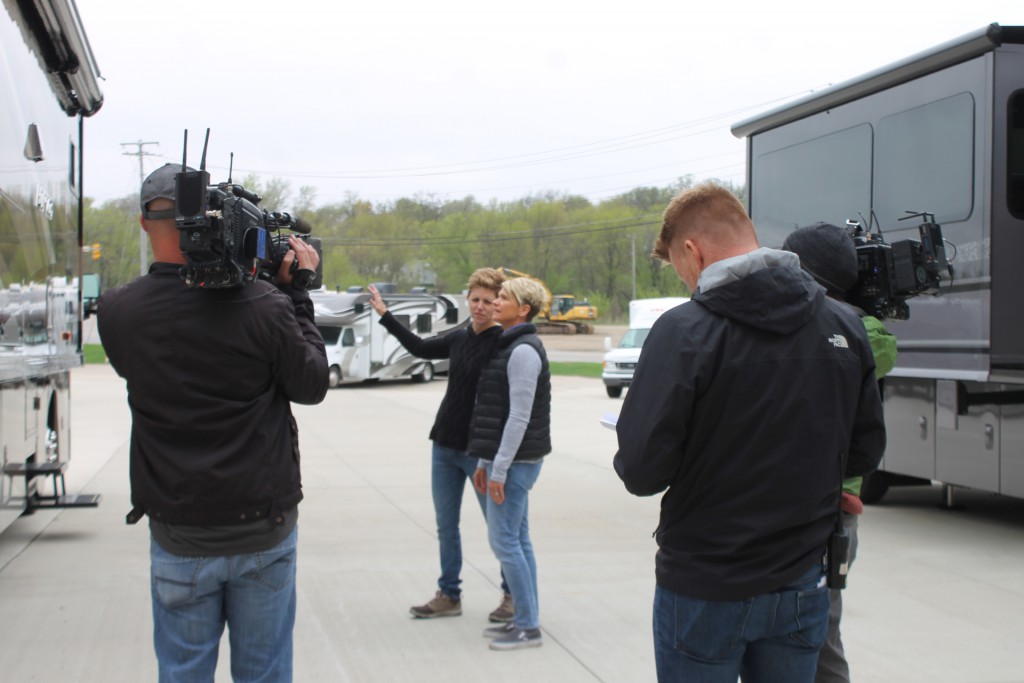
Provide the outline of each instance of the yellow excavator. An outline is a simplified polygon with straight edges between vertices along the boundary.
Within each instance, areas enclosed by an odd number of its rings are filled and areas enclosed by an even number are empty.
[[[502,272],[509,277],[528,277],[540,283],[545,292],[545,305],[534,321],[540,334],[594,334],[593,322],[597,319],[598,310],[585,299],[581,301],[571,294],[553,295],[545,282],[529,274],[505,267],[501,267]]]

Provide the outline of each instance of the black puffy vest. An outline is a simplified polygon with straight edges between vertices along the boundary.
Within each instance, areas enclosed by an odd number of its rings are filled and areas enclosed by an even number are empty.
[[[528,426],[522,442],[515,456],[514,460],[537,459],[551,452],[550,425],[551,387],[549,365],[543,345],[536,333],[536,326],[530,322],[500,336],[494,356],[481,373],[477,393],[477,400],[470,426],[468,451],[470,455],[492,461],[499,448],[503,430],[509,414],[509,386],[507,368],[512,351],[520,344],[528,344],[536,350],[541,359],[542,364]]]

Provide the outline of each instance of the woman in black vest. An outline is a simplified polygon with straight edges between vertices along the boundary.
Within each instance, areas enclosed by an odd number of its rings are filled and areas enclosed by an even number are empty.
[[[382,316],[380,322],[414,356],[429,359],[449,359],[449,375],[446,391],[429,436],[432,441],[431,484],[440,551],[441,574],[435,596],[425,604],[411,607],[409,612],[418,619],[461,615],[461,578],[462,556],[459,523],[465,483],[473,474],[478,460],[467,453],[468,431],[481,371],[490,359],[502,332],[502,327],[493,321],[494,303],[505,277],[499,269],[481,267],[471,275],[467,284],[467,296],[472,324],[437,337],[421,339],[391,314],[376,288],[370,285],[370,305]],[[514,610],[513,600],[504,579],[502,603],[488,616],[492,623],[511,622]],[[481,508],[486,515],[486,498],[478,493]]]
[[[491,650],[509,650],[542,645],[539,625],[536,564],[527,519],[529,492],[539,476],[543,457],[551,451],[550,430],[551,384],[546,352],[531,321],[545,303],[545,290],[537,281],[527,278],[515,278],[504,283],[496,301],[494,320],[504,328],[493,357],[481,374],[470,430],[468,452],[481,459],[472,479],[478,492],[487,495],[487,518],[489,543],[499,562],[515,603],[514,622],[485,630],[485,635],[492,637]]]

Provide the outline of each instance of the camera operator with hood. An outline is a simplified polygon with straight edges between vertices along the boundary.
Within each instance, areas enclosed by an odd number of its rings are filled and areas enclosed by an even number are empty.
[[[142,184],[140,222],[151,243],[155,259],[147,275],[104,294],[99,301],[99,329],[110,364],[126,382],[132,417],[130,448],[131,509],[128,524],[149,516],[154,640],[161,681],[213,680],[221,634],[226,623],[230,636],[232,675],[235,681],[291,681],[296,594],[297,503],[302,499],[297,428],[289,403],[317,404],[327,395],[328,373],[324,344],[314,324],[312,304],[307,292],[291,287],[290,265],[297,260],[300,268],[315,269],[320,258],[311,246],[293,237],[275,284],[259,278],[246,287],[207,289],[186,287],[178,273],[184,261],[175,220],[175,178],[182,165],[168,164],[154,171]]]
[[[801,267],[826,289],[829,297],[845,303],[846,294],[858,283],[858,261],[854,241],[846,231],[836,225],[821,222],[795,230],[787,237],[781,248],[799,255]],[[830,604],[828,637],[820,653],[814,683],[849,683],[850,676],[840,632],[840,623],[842,612],[842,591],[833,589],[830,593]],[[886,330],[881,321],[851,304],[846,304],[859,315],[865,327],[876,364],[875,376],[879,381],[894,368],[897,347],[896,338]],[[849,566],[853,564],[858,546],[857,535],[858,517],[863,511],[863,505],[859,497],[864,477],[848,473],[844,479],[841,505],[843,525],[850,537]]]

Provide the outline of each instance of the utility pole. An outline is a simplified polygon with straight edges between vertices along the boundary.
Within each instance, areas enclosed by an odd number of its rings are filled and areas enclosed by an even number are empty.
[[[123,155],[132,156],[137,156],[139,163],[139,186],[140,190],[145,177],[143,159],[146,156],[156,156],[153,153],[147,152],[143,149],[145,145],[159,145],[159,142],[152,141],[146,142],[140,140],[136,142],[124,143],[120,143],[122,147],[136,147],[136,151],[122,151]],[[139,235],[140,247],[139,255],[140,259],[140,275],[145,275],[147,271],[148,251],[148,242],[144,230],[140,227],[140,233]]]
[[[632,275],[632,300],[636,300],[637,296],[636,287],[636,237],[635,233],[630,233],[632,261],[632,267],[631,271]]]

